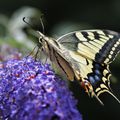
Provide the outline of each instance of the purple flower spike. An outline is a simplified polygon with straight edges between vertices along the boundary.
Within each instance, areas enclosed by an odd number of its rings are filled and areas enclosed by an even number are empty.
[[[55,73],[53,72],[48,64],[44,65],[41,64],[41,63],[34,60],[30,57],[26,57],[28,58],[24,58],[21,60],[17,60],[13,59],[6,62],[1,62],[0,65],[0,115],[0,119],[5,120],[82,120],[81,114],[78,111],[76,107],[76,101],[69,90],[65,81],[60,79],[61,78],[56,77]]]

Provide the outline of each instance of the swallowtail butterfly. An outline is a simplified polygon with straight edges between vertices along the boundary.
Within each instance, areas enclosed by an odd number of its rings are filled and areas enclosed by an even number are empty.
[[[110,81],[109,79],[111,75],[109,68],[109,64],[114,60],[120,49],[120,34],[117,34],[119,33],[108,30],[102,30],[96,29],[98,30],[86,30],[70,32],[70,33],[64,35],[57,39],[50,38],[44,35],[40,32],[39,31],[40,37],[39,41],[42,45],[42,49],[49,55],[50,59],[50,60],[59,65],[67,76],[68,79],[72,81],[76,79],[77,81],[78,79],[79,83],[92,98],[93,96],[97,98],[101,104],[103,104],[99,97],[99,95],[105,92],[107,92],[110,94],[119,102],[119,100],[113,95],[111,90],[110,87]]]

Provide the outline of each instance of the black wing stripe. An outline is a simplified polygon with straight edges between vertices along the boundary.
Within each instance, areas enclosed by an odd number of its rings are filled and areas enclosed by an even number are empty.
[[[99,53],[97,53],[95,57],[95,61],[99,62],[100,63],[107,63],[107,64],[113,61],[115,57],[119,51],[120,49],[120,45],[119,38],[115,36],[113,36],[115,37],[107,41],[104,45],[100,50]],[[114,54],[109,54],[112,53]]]
[[[93,31],[95,39],[99,40],[100,38],[99,34],[95,31],[94,33]]]
[[[81,32],[83,36],[89,40],[88,36],[89,34],[88,33],[84,31],[85,32]]]

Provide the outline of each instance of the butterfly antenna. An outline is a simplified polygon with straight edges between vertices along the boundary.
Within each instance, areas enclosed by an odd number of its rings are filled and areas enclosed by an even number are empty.
[[[45,33],[45,29],[44,24],[41,16],[40,19],[40,20],[42,28],[42,33],[44,34]]]
[[[23,17],[23,21],[32,28],[34,27],[26,20],[27,18],[28,17]]]

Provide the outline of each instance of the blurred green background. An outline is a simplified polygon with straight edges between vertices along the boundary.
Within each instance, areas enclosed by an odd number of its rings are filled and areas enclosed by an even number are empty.
[[[18,0],[20,1],[14,0],[0,0],[0,59],[3,54],[7,55],[11,52],[7,49],[12,46],[14,52],[14,48],[18,48],[24,55],[29,53],[33,48],[35,46],[38,39],[35,31],[30,28],[27,24],[22,21],[23,17],[34,18],[34,20],[29,23],[35,25],[38,29],[42,31],[40,20],[41,15],[43,15],[43,20],[45,28],[45,34],[52,37],[57,38],[62,35],[71,31],[86,29],[108,29],[113,30],[120,33],[120,0],[64,0]],[[79,101],[78,108],[83,116],[83,120],[114,120],[120,120],[120,105],[113,99],[109,96],[105,95],[101,97],[105,97],[106,105],[103,107],[93,99],[91,99],[80,89],[76,83],[71,83],[72,89],[76,96]],[[120,54],[110,67],[113,75],[111,82],[112,84],[111,86],[116,96],[120,99]]]

